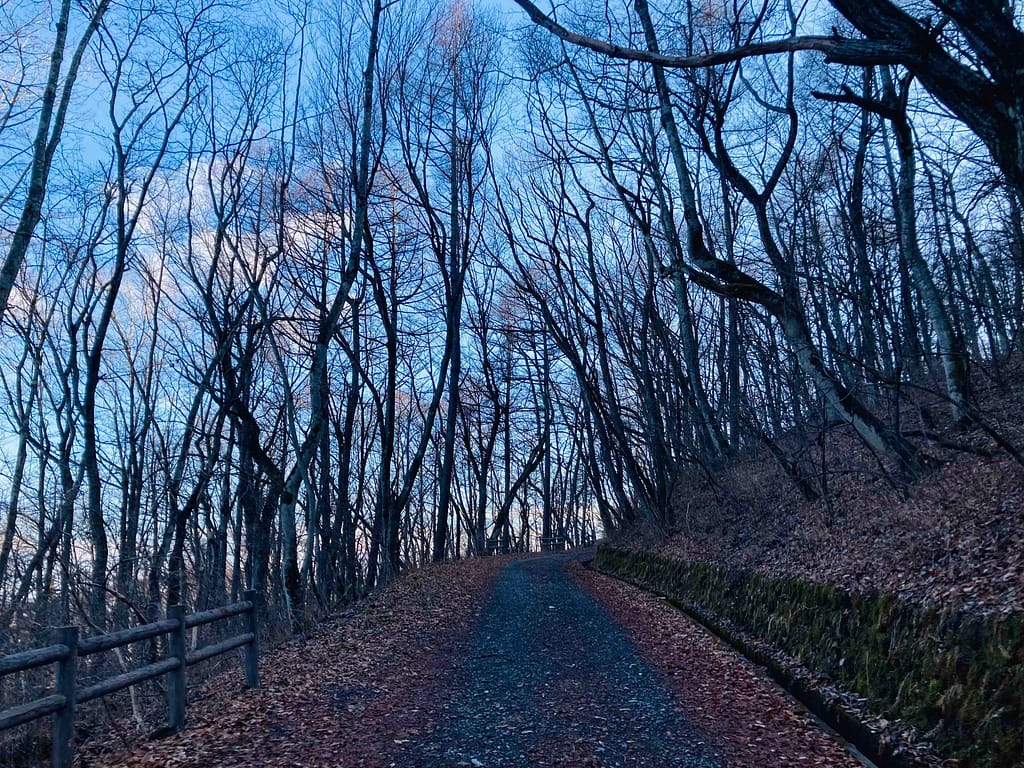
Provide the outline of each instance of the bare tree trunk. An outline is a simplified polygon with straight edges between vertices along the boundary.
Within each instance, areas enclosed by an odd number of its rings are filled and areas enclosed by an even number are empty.
[[[459,408],[459,388],[462,371],[461,330],[465,261],[461,252],[460,191],[460,156],[458,132],[457,65],[453,69],[451,116],[450,183],[449,255],[446,306],[446,344],[451,345],[451,361],[449,365],[447,401],[442,462],[440,471],[438,508],[433,540],[432,562],[441,562],[445,557],[447,544],[455,458],[456,425]]]
[[[32,158],[29,184],[24,205],[0,273],[0,324],[3,320],[15,281],[23,263],[36,227],[40,220],[52,161],[61,137],[70,100],[84,54],[109,5],[110,0],[101,0],[92,12],[87,26],[75,49],[64,78],[63,87],[59,87],[64,58],[71,5],[71,0],[62,0],[57,24],[55,41],[50,56],[50,67],[44,91],[36,133],[32,148]]]
[[[796,140],[796,113],[793,104],[792,63],[790,59],[786,112],[790,121],[788,140],[762,193],[757,192],[731,163],[722,138],[724,114],[716,115],[714,150],[702,133],[705,149],[723,175],[754,208],[762,244],[781,281],[782,293],[777,293],[732,265],[714,256],[704,241],[701,222],[681,142],[669,141],[680,179],[681,197],[688,234],[690,263],[713,277],[719,282],[703,282],[704,286],[727,294],[738,295],[762,305],[776,318],[805,375],[813,382],[839,417],[851,425],[872,449],[897,459],[902,470],[914,475],[921,471],[920,458],[915,448],[900,435],[887,428],[827,368],[808,327],[801,302],[801,292],[792,266],[783,256],[775,241],[768,215],[768,198],[789,158]],[[635,0],[634,4],[644,28],[649,50],[657,54],[659,48],[645,0]],[[674,126],[673,107],[667,86],[658,89],[663,122],[668,121]],[[657,79],[664,83],[664,72],[656,65],[652,65]]]

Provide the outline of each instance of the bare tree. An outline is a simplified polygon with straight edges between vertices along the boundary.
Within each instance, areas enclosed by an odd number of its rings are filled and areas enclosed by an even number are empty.
[[[12,291],[41,217],[52,163],[62,136],[75,84],[90,41],[98,28],[109,6],[109,0],[100,0],[87,15],[86,25],[73,49],[68,65],[64,68],[64,58],[67,48],[72,4],[71,0],[62,0],[55,27],[55,35],[50,57],[50,66],[40,105],[36,131],[31,148],[31,162],[25,199],[17,226],[0,271],[0,323],[3,322]]]
[[[824,52],[827,61],[848,65],[901,64],[911,71],[937,100],[965,123],[983,142],[1017,194],[1024,194],[1023,107],[1018,101],[1020,70],[1016,65],[1024,39],[1014,7],[998,0],[971,2],[967,0],[934,0],[926,4],[931,13],[912,14],[892,0],[830,0],[831,4],[865,37],[846,37],[835,28],[830,35],[799,35],[784,31],[781,39],[745,40],[725,50],[672,55],[601,40],[571,31],[528,0],[516,0],[532,21],[570,43],[614,58],[645,62],[660,67],[698,69],[737,62],[747,58],[804,51]],[[765,2],[756,16],[763,18],[771,7]]]

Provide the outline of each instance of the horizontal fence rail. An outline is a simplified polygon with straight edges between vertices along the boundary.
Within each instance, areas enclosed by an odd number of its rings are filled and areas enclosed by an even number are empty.
[[[540,538],[540,546],[542,552],[561,551],[566,551],[567,540],[564,535],[554,535]]]
[[[258,641],[255,611],[256,592],[247,590],[244,601],[186,616],[183,606],[171,606],[164,620],[94,637],[79,639],[79,629],[73,626],[57,629],[56,644],[0,657],[0,676],[18,673],[52,664],[56,665],[53,694],[0,711],[0,731],[53,715],[52,765],[56,768],[71,768],[73,759],[74,714],[76,705],[99,698],[148,680],[166,676],[168,725],[171,730],[179,729],[184,725],[186,700],[186,668],[238,648],[245,648],[246,687],[258,687]],[[86,687],[76,686],[77,659],[164,635],[168,636],[168,657],[148,665],[113,676]],[[187,652],[186,630],[242,615],[245,620],[245,631],[231,638]]]

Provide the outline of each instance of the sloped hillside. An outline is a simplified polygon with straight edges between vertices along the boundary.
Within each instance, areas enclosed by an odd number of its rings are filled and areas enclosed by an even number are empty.
[[[983,426],[964,432],[933,423],[942,403],[921,401],[904,415],[907,432],[929,432],[923,443],[936,468],[917,483],[903,484],[884,474],[856,442],[840,429],[811,431],[812,444],[788,449],[820,497],[807,501],[776,459],[767,450],[741,456],[718,474],[694,473],[680,479],[668,539],[650,531],[631,531],[619,543],[683,558],[800,577],[861,590],[886,590],[908,599],[987,612],[1007,612],[1024,608],[1024,466],[1006,448],[1024,445],[1024,377],[1019,366],[1003,371],[1001,385],[983,377],[976,386]]]

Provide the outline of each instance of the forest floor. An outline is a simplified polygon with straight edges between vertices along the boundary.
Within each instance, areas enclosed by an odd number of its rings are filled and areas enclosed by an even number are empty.
[[[975,386],[976,406],[984,425],[963,431],[950,426],[943,402],[923,396],[902,408],[902,426],[936,466],[918,481],[905,486],[880,471],[879,462],[842,428],[828,427],[781,437],[779,444],[819,493],[819,499],[808,502],[767,449],[738,456],[713,474],[695,472],[679,479],[669,536],[634,530],[616,543],[689,560],[705,561],[829,583],[849,589],[890,591],[911,601],[984,613],[1024,611],[1024,462],[1004,449],[1008,445],[1024,455],[1024,359],[1002,368],[998,385],[989,371],[977,371]]]
[[[658,765],[670,768],[762,768],[766,766],[856,766],[860,763],[766,676],[665,603],[644,592],[585,569],[578,554],[475,560],[411,572],[346,615],[263,656],[260,689],[241,692],[241,676],[214,677],[191,701],[185,730],[114,753],[91,743],[81,750],[83,766],[179,768],[185,766],[358,766],[408,768],[547,766],[566,768]]]

